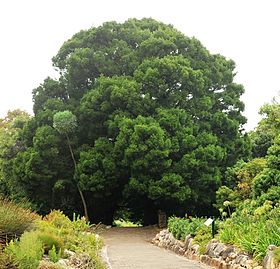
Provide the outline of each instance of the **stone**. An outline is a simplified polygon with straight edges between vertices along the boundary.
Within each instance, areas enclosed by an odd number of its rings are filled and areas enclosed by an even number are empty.
[[[210,265],[215,267],[218,268],[219,268],[220,262],[221,261],[217,258],[212,258],[210,264]]]
[[[67,261],[69,260],[65,259],[59,259],[57,263],[65,267],[67,267]]]
[[[199,259],[199,255],[195,254],[192,254],[191,257],[191,259],[196,260],[198,261]]]
[[[209,256],[205,255],[201,255],[200,257],[200,261],[204,263],[206,263],[207,257]]]
[[[273,257],[273,252],[277,247],[274,245],[269,245],[268,248],[267,253],[263,261],[263,267],[266,269],[278,269],[279,267],[279,263],[275,261],[275,259]]]
[[[223,255],[220,254],[227,249],[225,248],[227,248],[225,244],[219,243],[217,243],[217,244],[213,251],[214,257],[218,257]]]
[[[191,250],[187,250],[187,252],[186,250],[184,256],[188,258],[189,259],[191,259],[191,254],[192,256]]]
[[[193,243],[193,239],[194,238],[190,237],[186,240],[185,241],[185,247],[186,251],[187,249],[191,249],[192,243]]]
[[[184,255],[185,251],[183,248],[180,248],[179,250],[179,254],[182,255]]]
[[[180,247],[177,245],[175,245],[174,250],[176,254],[179,254]]]
[[[75,254],[76,253],[67,249],[65,249],[64,252],[65,255],[69,257],[70,256],[74,256]]]
[[[234,261],[235,264],[243,265],[241,266],[245,267],[247,260],[251,259],[249,257],[249,256],[242,254],[238,254]]]
[[[237,253],[233,252],[232,252],[228,254],[227,258],[230,260],[232,260],[236,259],[237,255]]]
[[[263,266],[259,266],[261,265],[255,267],[252,269],[264,269]]]
[[[234,249],[234,247],[232,246],[226,246],[226,244],[224,249],[220,254],[225,261],[227,257],[228,258],[230,255],[234,255],[235,254]],[[234,258],[238,255],[236,254]]]
[[[171,237],[169,239],[172,245],[175,245],[176,244],[176,240],[171,234]]]
[[[178,244],[181,248],[185,248],[185,243],[179,240],[178,239]]]
[[[212,242],[208,244],[206,248],[206,254],[210,256],[211,257],[215,257],[214,251],[218,243],[216,242],[214,242],[210,241]]]
[[[191,249],[194,254],[197,254],[199,249],[199,245],[197,244],[195,244],[191,246]]]

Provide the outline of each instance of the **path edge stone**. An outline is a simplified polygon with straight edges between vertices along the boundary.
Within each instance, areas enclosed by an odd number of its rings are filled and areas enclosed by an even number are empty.
[[[183,256],[191,260],[199,261],[205,264],[218,269],[280,269],[280,263],[275,261],[273,257],[273,251],[275,248],[275,246],[269,246],[266,256],[263,261],[262,266],[253,259],[250,255],[240,251],[235,247],[231,245],[222,243],[214,239],[210,241],[206,248],[206,254],[199,254],[199,245],[193,243],[193,239],[191,235],[186,236],[184,241],[177,240],[167,229],[163,229],[152,240],[153,244],[159,247],[167,249],[172,251],[179,255]]]

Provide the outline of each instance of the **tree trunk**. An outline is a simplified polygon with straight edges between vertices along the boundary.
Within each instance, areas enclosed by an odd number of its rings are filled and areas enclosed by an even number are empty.
[[[77,183],[77,188],[81,198],[84,210],[84,213],[87,223],[89,220],[87,206],[85,198],[83,194],[83,193]],[[70,142],[68,135],[67,133],[66,135],[68,144],[71,155],[74,165],[75,173],[77,170],[77,166],[75,158],[73,152]]]

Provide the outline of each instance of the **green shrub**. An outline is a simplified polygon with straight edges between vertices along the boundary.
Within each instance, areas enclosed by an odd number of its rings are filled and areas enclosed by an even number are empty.
[[[37,269],[39,263],[42,258],[43,254],[43,246],[42,241],[38,240],[38,236],[37,232],[26,232],[21,236],[20,240],[12,240],[6,248],[5,253],[11,256],[16,263],[19,269]]]
[[[44,249],[44,253],[48,253],[54,246],[57,251],[57,252],[63,248],[63,243],[61,239],[56,235],[52,233],[48,232],[42,232],[38,233],[38,238],[43,244]]]
[[[99,237],[94,234],[87,232],[89,230],[90,226],[83,217],[81,218],[74,216],[73,222],[60,211],[52,211],[49,215],[45,217],[43,221],[37,221],[36,226],[40,233],[52,235],[52,237],[57,238],[61,238],[62,242],[62,248],[65,248],[75,252],[78,254],[87,253],[90,257],[92,259],[91,263],[94,263],[97,269],[105,268],[102,263],[99,257],[99,253],[101,248],[103,244]],[[50,258],[55,261],[55,255],[59,255],[57,248],[55,254],[53,250],[49,251]]]
[[[60,211],[58,210],[54,210],[46,216],[44,218],[45,221],[50,223],[56,227],[57,228],[71,228],[73,227],[73,223],[71,223],[71,220]]]
[[[39,216],[27,209],[22,208],[20,205],[14,203],[0,197],[0,242],[4,243],[3,242],[11,240],[12,238],[16,238],[22,235],[26,230],[30,230],[33,226],[35,220],[39,218]]]
[[[57,251],[56,247],[53,245],[51,249],[48,251],[48,255],[50,260],[55,263],[60,259],[61,255],[61,249],[60,249]]]
[[[237,210],[235,214],[229,219],[223,222],[220,226],[218,237],[222,242],[229,243],[233,244],[239,247],[243,250],[252,255],[258,260],[262,260],[266,254],[267,249],[269,245],[273,245],[280,246],[280,234],[279,230],[280,224],[280,212],[279,207],[272,208],[269,202],[267,202],[262,206],[252,211],[249,209]]]
[[[79,231],[81,232],[89,230],[91,226],[90,225],[88,221],[87,222],[85,217],[80,217],[78,214],[77,216],[74,212],[73,217],[72,225],[75,230],[75,231]]]
[[[203,218],[193,218],[189,219],[183,218],[174,217],[170,217],[168,220],[168,228],[175,238],[180,240],[184,240],[186,236],[190,234],[193,236],[195,236],[197,232],[206,220]]]
[[[199,230],[198,230],[196,235],[195,235],[193,243],[197,244],[200,246],[199,249],[200,254],[204,254],[205,253],[207,244],[211,241],[212,237],[212,233],[211,228],[212,227],[204,225],[202,226],[201,226]]]

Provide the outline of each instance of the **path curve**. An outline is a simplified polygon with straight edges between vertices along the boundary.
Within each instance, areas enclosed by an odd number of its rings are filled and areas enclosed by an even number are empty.
[[[208,269],[211,268],[201,264],[199,262],[191,261],[170,251],[158,247],[151,244],[151,240],[159,230],[153,227],[142,227],[140,228],[111,228],[105,231],[101,234],[104,238],[105,246],[103,250],[103,256],[107,263],[109,269]]]

